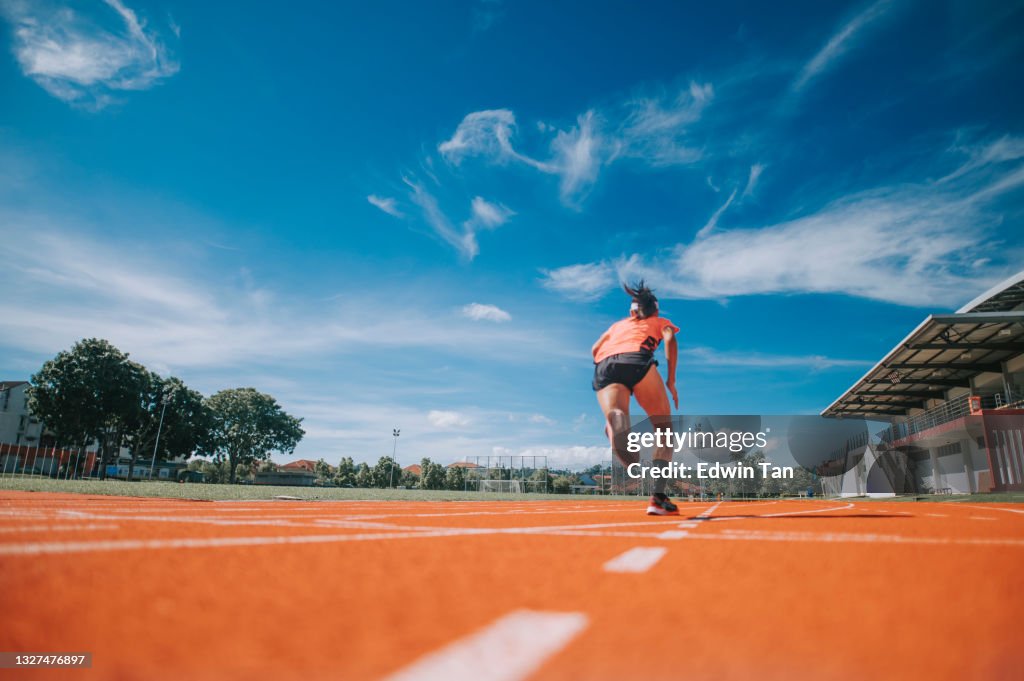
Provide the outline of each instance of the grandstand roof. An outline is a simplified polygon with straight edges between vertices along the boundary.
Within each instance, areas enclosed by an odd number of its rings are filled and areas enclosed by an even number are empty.
[[[991,289],[952,314],[931,315],[926,319],[846,392],[822,412],[823,417],[859,416],[885,419],[906,414],[909,409],[922,407],[926,399],[942,398],[947,390],[956,387],[969,387],[971,378],[983,372],[1002,372],[1002,363],[1024,352],[1024,270]]]
[[[974,312],[990,312],[1007,311],[1024,309],[1024,271],[1021,271],[998,284],[956,311],[959,313]]]

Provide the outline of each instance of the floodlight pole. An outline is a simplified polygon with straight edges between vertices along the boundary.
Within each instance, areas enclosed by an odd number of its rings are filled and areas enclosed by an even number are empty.
[[[397,462],[396,456],[397,444],[397,440],[400,435],[400,429],[396,428],[393,431],[393,450],[392,463],[389,474],[389,487],[393,487],[393,480],[394,468]]]
[[[161,410],[161,414],[158,426],[151,463],[150,474],[150,480],[153,480],[154,471],[155,469],[155,459],[157,454],[160,437],[168,400],[166,394],[162,392],[162,399],[163,405]]]

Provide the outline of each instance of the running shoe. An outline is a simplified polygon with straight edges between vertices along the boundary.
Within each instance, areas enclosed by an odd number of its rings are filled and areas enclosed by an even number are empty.
[[[658,515],[663,516],[679,514],[677,506],[670,500],[668,496],[663,493],[651,495],[647,511],[647,515]]]

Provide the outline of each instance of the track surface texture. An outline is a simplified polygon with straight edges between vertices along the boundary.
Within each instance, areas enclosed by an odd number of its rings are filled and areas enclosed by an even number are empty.
[[[0,679],[302,679],[473,680],[630,679],[1018,679],[1024,664],[1020,619],[1024,597],[1024,504],[858,503],[828,500],[682,503],[679,517],[647,517],[645,501],[421,502],[205,502],[0,491],[0,652],[92,652],[91,669],[3,669]]]

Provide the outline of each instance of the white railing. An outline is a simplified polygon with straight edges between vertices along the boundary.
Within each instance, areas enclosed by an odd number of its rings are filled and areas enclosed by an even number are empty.
[[[947,401],[922,413],[909,418],[904,422],[894,424],[880,435],[883,441],[894,442],[971,414],[971,397],[980,397],[980,405],[982,409],[998,409],[1018,407],[1024,401],[1024,396],[1014,392],[1002,393],[978,396],[965,394]]]

